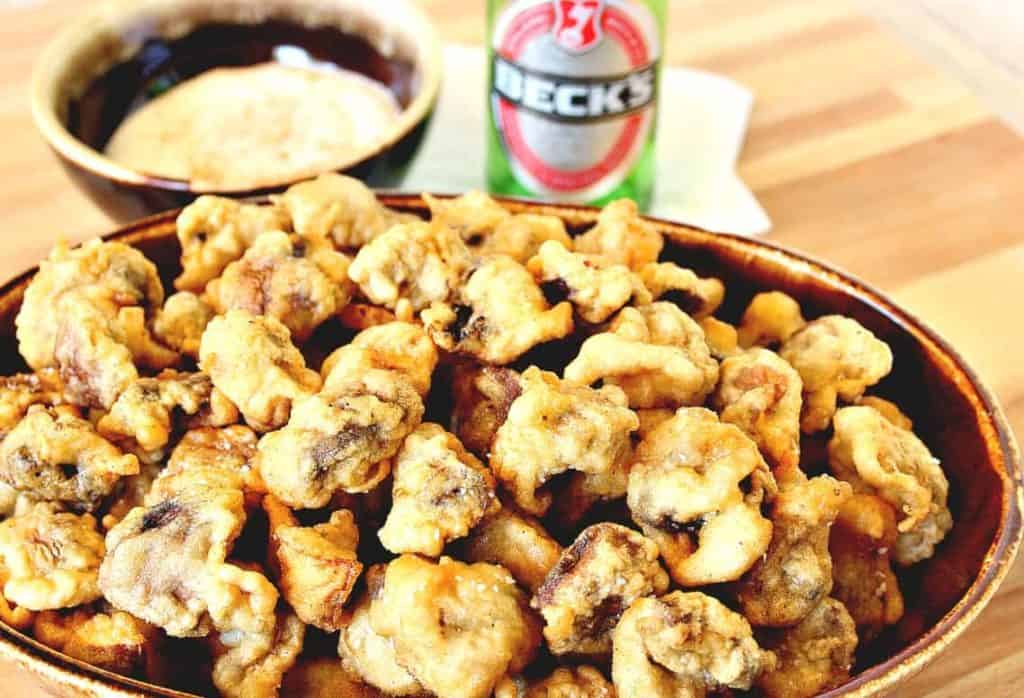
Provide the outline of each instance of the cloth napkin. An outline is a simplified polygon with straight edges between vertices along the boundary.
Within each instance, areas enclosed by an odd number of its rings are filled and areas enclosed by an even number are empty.
[[[648,214],[715,231],[754,236],[769,232],[772,223],[756,199],[734,170],[741,149],[754,99],[749,89],[724,77],[702,71],[680,68],[667,68],[662,71],[657,140],[657,171],[654,196]],[[403,184],[404,190],[458,193],[469,189],[484,189],[486,97],[486,52],[481,48],[451,44],[444,49],[444,78],[437,108],[422,147]]]

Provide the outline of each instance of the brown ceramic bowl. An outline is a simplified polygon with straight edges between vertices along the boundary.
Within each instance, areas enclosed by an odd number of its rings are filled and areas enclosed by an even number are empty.
[[[916,431],[942,461],[950,483],[950,502],[955,524],[933,559],[900,574],[908,612],[900,623],[860,652],[853,680],[826,695],[860,698],[889,691],[920,670],[951,644],[984,609],[1008,571],[1021,539],[1021,461],[1014,438],[994,397],[951,346],[903,309],[856,279],[805,257],[760,241],[711,233],[656,219],[652,221],[671,239],[664,256],[726,281],[727,300],[719,315],[734,322],[754,292],[766,289],[783,290],[798,299],[808,317],[835,312],[854,317],[893,348],[895,369],[873,392],[897,401],[914,421]],[[135,696],[142,694],[185,695],[103,672],[61,655],[0,624],[0,659],[10,659],[58,695]],[[179,250],[174,231],[174,212],[133,223],[109,237],[137,246],[157,264],[167,282],[177,274]],[[31,271],[0,288],[0,373],[20,371],[13,322]],[[595,222],[596,210],[587,207],[549,206],[506,200],[511,211],[560,215],[574,233]],[[423,215],[427,209],[418,195],[384,195],[384,204]]]
[[[296,46],[306,51],[310,57],[361,73],[387,86],[404,110],[385,141],[370,152],[336,163],[332,168],[381,187],[397,187],[422,140],[439,92],[441,67],[440,44],[434,29],[414,0],[371,2],[358,0],[107,0],[66,30],[42,53],[33,76],[31,102],[36,125],[74,182],[109,215],[120,223],[187,204],[201,193],[240,197],[272,193],[316,174],[268,183],[257,189],[227,190],[200,189],[183,180],[164,178],[134,171],[104,156],[103,149],[113,132],[141,96],[159,87],[159,81],[186,79],[214,67],[251,65],[273,59],[275,47]]]

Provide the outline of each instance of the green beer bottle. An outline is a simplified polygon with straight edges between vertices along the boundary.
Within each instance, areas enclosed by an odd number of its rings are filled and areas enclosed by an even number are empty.
[[[649,204],[655,172],[656,109],[667,0],[488,0],[490,75],[488,97],[487,179],[492,193],[554,201],[600,204],[621,197],[634,198],[643,209]]]

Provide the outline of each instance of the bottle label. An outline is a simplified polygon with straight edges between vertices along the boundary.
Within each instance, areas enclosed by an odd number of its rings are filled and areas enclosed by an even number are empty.
[[[595,199],[613,190],[628,176],[647,143],[653,123],[657,87],[656,72],[661,50],[656,19],[639,0],[520,0],[513,3],[498,17],[492,38],[491,112],[514,174],[529,189],[552,199]]]

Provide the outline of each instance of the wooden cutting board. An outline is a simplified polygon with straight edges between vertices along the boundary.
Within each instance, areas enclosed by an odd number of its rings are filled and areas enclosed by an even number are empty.
[[[990,114],[966,88],[923,61],[907,45],[865,15],[835,0],[673,0],[667,45],[668,62],[722,72],[752,88],[758,98],[740,170],[775,222],[772,240],[803,250],[852,271],[916,311],[965,353],[999,396],[1018,434],[1024,426],[1024,363],[1016,356],[1024,343],[1021,303],[1024,287],[1024,141]],[[59,235],[78,240],[108,230],[111,224],[74,189],[34,132],[26,99],[30,69],[43,43],[82,7],[75,0],[0,0],[0,125],[4,138],[0,167],[3,207],[0,276],[7,277],[37,262]],[[955,645],[921,675],[899,690],[900,697],[984,695],[989,698],[1024,694],[1024,573],[1018,564],[987,611]],[[483,38],[483,0],[424,0],[447,41],[481,43]],[[7,677],[0,666],[0,682],[12,696],[44,695]],[[685,163],[685,153],[660,153],[664,157]]]

